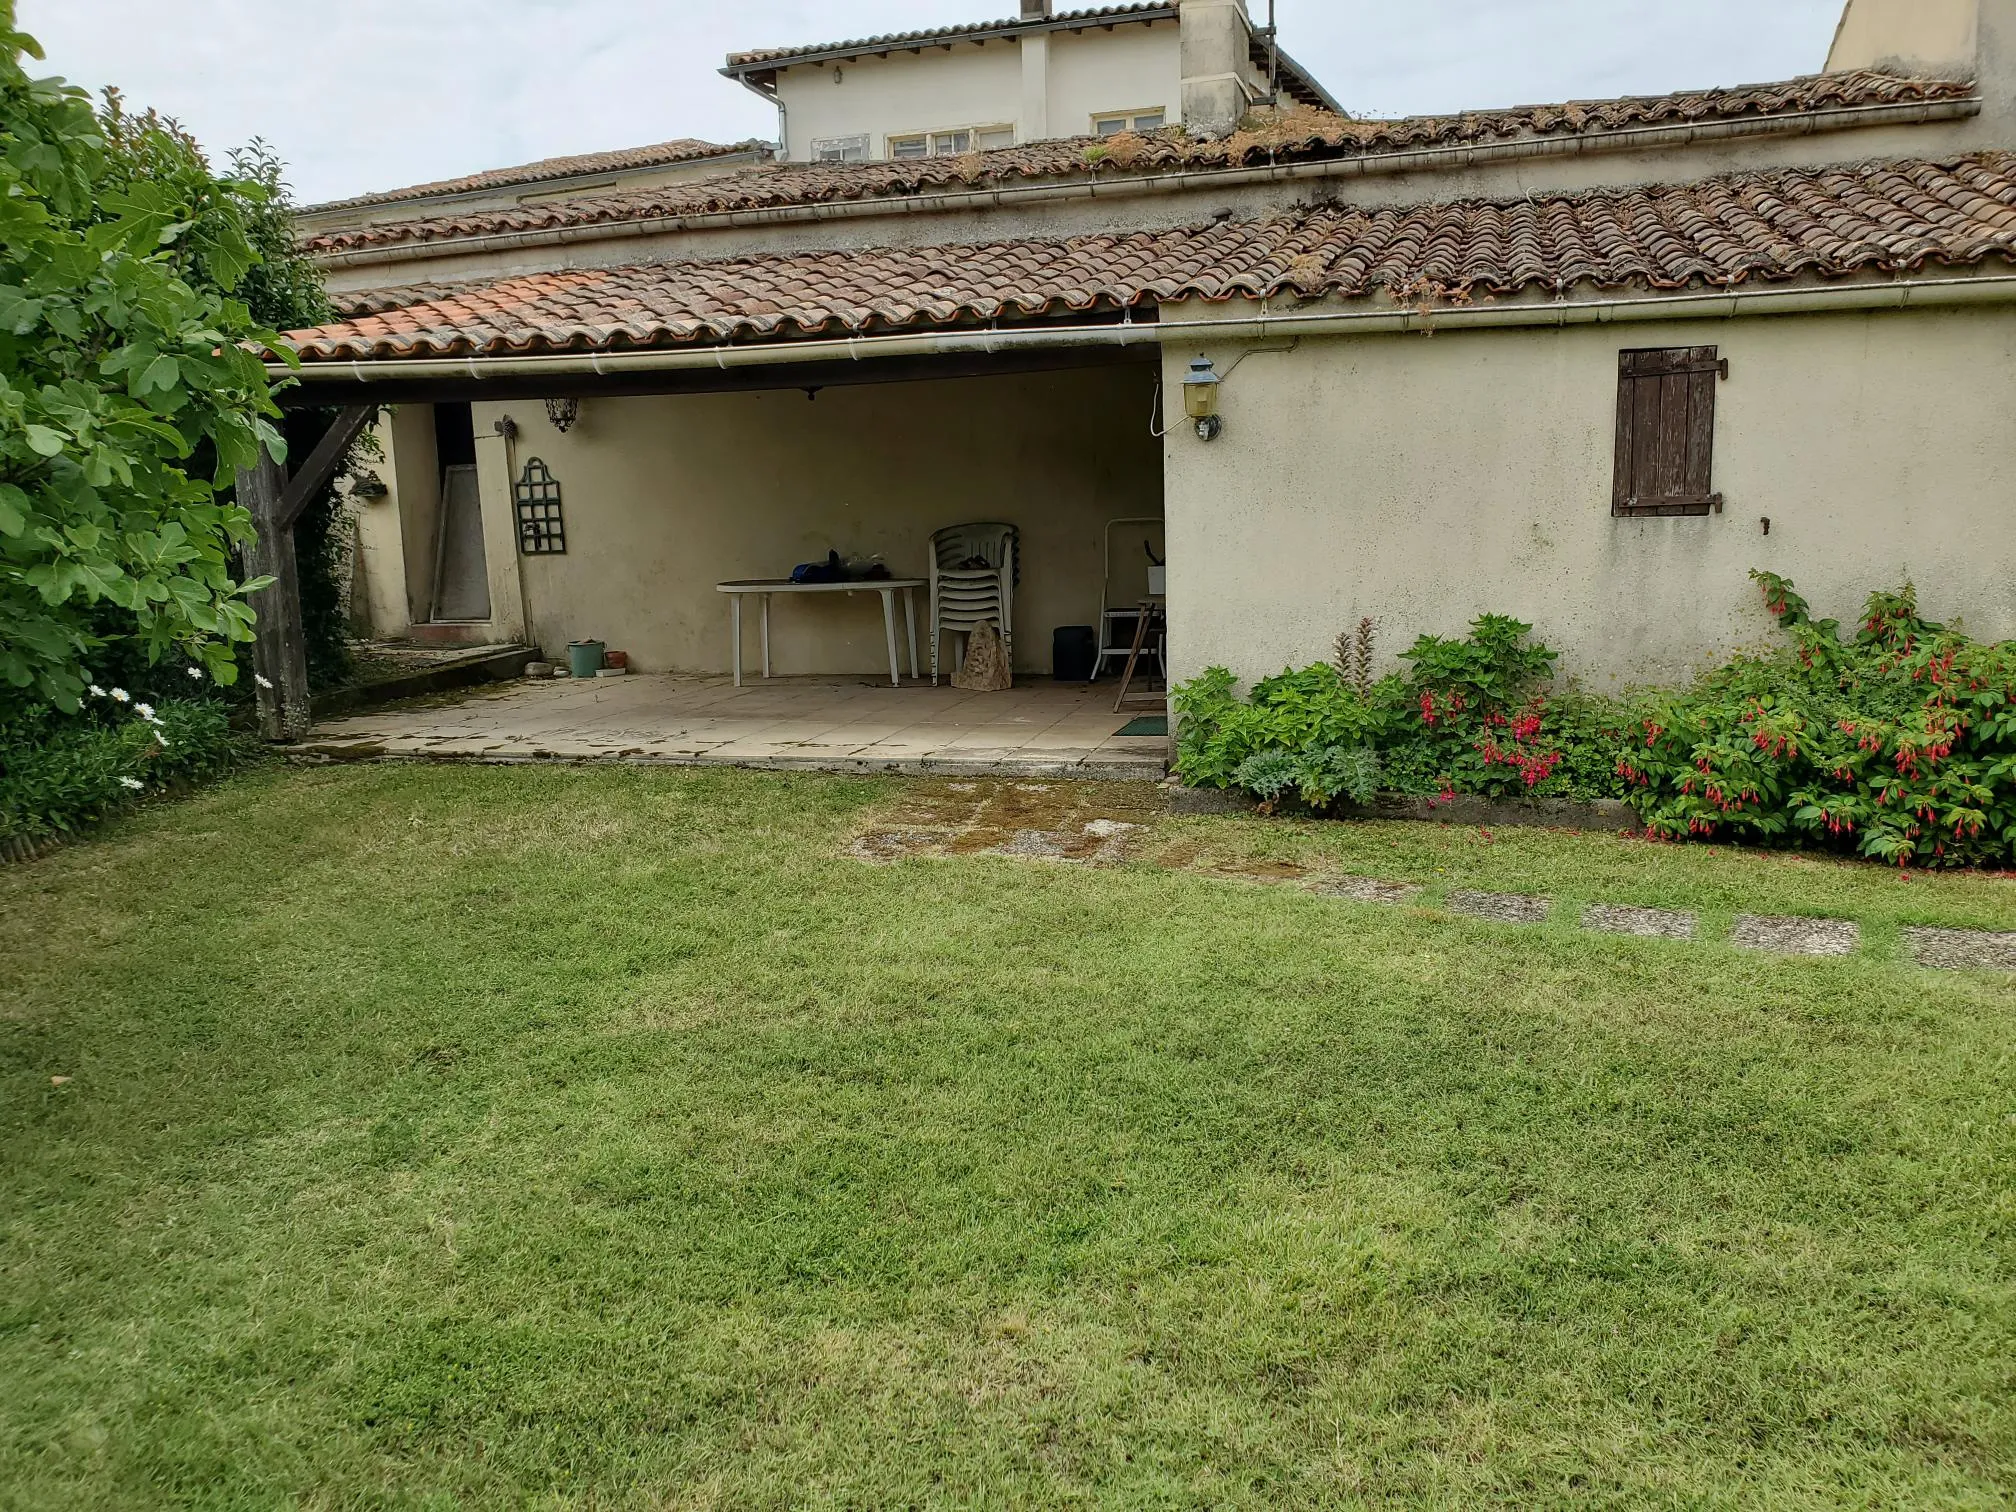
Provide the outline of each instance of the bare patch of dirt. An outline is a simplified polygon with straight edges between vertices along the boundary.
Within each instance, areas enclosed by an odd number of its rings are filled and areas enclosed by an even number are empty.
[[[1148,783],[982,780],[929,780],[909,785],[895,804],[877,813],[846,853],[862,861],[887,862],[910,856],[993,855],[1107,865],[1127,861],[1162,809],[1159,787]]]

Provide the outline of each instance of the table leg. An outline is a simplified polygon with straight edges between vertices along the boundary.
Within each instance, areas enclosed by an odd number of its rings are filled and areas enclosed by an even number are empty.
[[[885,618],[885,634],[892,685],[900,689],[901,681],[894,616],[894,590],[884,589],[879,591]]]
[[[1150,615],[1145,605],[1137,622],[1135,635],[1125,669],[1121,686],[1114,707],[1116,713],[1123,711],[1128,699],[1132,681],[1136,673],[1145,645],[1149,628]]]
[[[761,632],[763,676],[765,680],[771,679],[771,595],[766,593],[761,596]]]
[[[731,605],[733,685],[739,689],[742,685],[742,597],[738,594],[729,594]]]
[[[920,675],[919,666],[918,643],[913,590],[906,588],[903,592],[906,625],[908,641],[910,672],[913,680],[918,679]]]

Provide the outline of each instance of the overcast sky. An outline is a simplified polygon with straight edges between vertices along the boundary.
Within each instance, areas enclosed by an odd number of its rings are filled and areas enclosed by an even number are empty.
[[[276,145],[305,203],[550,157],[689,136],[726,140],[775,136],[775,112],[716,71],[728,51],[988,19],[1017,9],[1009,0],[402,0],[19,0],[20,24],[44,43],[48,71],[94,88],[116,82],[133,101],[179,117],[217,155],[258,135]],[[1820,69],[1843,0],[1278,0],[1283,44],[1356,114],[1412,114],[1775,80]]]

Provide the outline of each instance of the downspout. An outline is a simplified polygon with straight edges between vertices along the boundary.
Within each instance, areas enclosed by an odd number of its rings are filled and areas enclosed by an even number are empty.
[[[579,352],[532,356],[343,359],[309,359],[297,370],[277,361],[266,365],[275,380],[294,376],[308,386],[423,379],[475,380],[566,375],[618,376],[644,372],[742,369],[775,365],[857,361],[888,356],[935,356],[1041,350],[1206,344],[1300,337],[1450,332],[1474,329],[1541,328],[1691,319],[1708,320],[1770,315],[1861,312],[2016,303],[2016,273],[1812,288],[1748,288],[1637,298],[1431,308],[1385,308],[1258,315],[1221,320],[1166,320],[1045,329],[969,330],[630,352]]]
[[[737,81],[774,107],[777,115],[779,161],[790,161],[790,146],[788,122],[788,108],[775,88],[765,89],[746,74],[736,74]]]

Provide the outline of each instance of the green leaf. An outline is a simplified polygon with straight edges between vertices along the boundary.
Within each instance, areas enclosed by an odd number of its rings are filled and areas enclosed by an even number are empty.
[[[61,432],[44,425],[30,424],[26,427],[26,437],[29,447],[38,454],[45,457],[55,457],[64,450],[66,439]]]
[[[164,354],[155,358],[144,371],[135,387],[135,392],[143,394],[151,390],[169,391],[178,385],[181,377],[180,366],[175,358]]]

